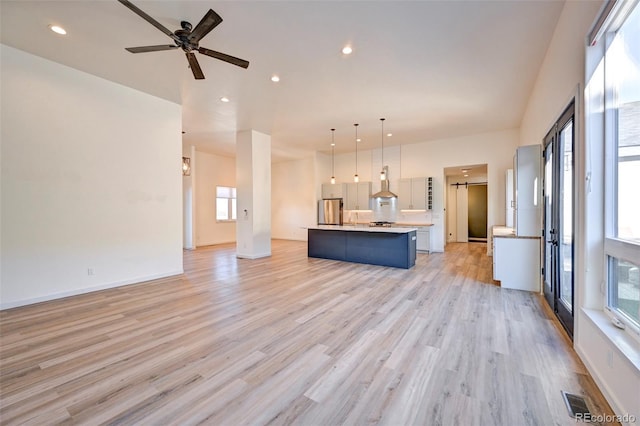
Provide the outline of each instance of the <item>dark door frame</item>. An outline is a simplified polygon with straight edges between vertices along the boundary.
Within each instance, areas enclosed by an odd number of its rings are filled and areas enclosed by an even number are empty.
[[[543,155],[545,167],[543,190],[544,209],[543,214],[543,273],[544,278],[543,289],[545,298],[563,326],[571,338],[573,338],[575,298],[575,132],[575,100],[573,100],[561,115],[544,139],[544,148]],[[571,196],[571,252],[571,274],[567,277],[563,276],[562,244],[565,233],[563,220],[564,210],[564,181],[566,173],[563,169],[564,165],[564,151],[561,138],[561,132],[572,122],[571,176],[572,183]],[[571,309],[567,307],[561,299],[562,280],[570,279],[571,301]],[[552,171],[551,194],[548,194],[546,164],[550,154]],[[548,203],[551,199],[550,217],[548,217]],[[547,256],[550,256],[550,262],[547,262]]]

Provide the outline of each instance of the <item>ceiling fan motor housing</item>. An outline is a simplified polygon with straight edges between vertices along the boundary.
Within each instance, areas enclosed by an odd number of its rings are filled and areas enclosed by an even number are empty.
[[[181,21],[181,25],[182,29],[179,29],[174,32],[174,35],[178,38],[174,40],[177,46],[181,47],[185,52],[189,52],[193,50],[197,50],[199,46],[198,42],[189,41],[189,37],[191,34],[192,25],[186,21]]]

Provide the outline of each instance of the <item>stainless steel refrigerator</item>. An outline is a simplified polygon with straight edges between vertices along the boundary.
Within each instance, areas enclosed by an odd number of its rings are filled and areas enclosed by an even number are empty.
[[[318,202],[318,225],[343,225],[343,203],[342,198],[334,198],[332,199],[323,199]]]

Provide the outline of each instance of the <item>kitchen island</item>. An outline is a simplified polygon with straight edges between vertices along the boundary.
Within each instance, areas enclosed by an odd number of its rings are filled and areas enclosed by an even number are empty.
[[[394,267],[409,269],[415,265],[416,255],[416,229],[397,227],[390,228],[380,227],[356,226],[320,225],[308,228],[308,256],[312,257]]]

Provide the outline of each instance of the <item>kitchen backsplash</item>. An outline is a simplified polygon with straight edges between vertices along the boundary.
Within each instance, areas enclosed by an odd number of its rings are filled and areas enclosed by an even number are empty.
[[[422,224],[432,224],[432,211],[400,211],[395,214],[395,222],[403,223]],[[380,218],[374,218],[374,211],[368,211],[344,210],[343,215],[343,219],[344,223],[368,223],[376,220],[380,220]]]

